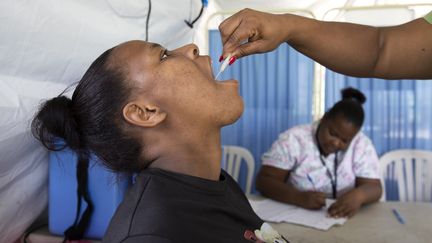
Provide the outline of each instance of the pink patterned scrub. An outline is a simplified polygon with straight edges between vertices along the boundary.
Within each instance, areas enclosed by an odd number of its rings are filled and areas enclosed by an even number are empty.
[[[301,125],[291,128],[280,134],[278,139],[273,144],[270,150],[263,154],[262,159],[262,164],[285,170],[290,170],[289,182],[301,191],[320,191],[326,193],[328,197],[332,197],[332,182],[328,174],[329,171],[334,179],[334,165],[336,153],[330,154],[327,157],[321,156],[328,170],[324,167],[320,159],[320,155],[315,136],[319,121],[312,124]],[[380,172],[378,156],[371,141],[365,134],[360,131],[355,135],[346,151],[339,151],[337,154],[337,195],[340,196],[349,191],[355,187],[355,178],[358,177],[372,179],[380,179]]]

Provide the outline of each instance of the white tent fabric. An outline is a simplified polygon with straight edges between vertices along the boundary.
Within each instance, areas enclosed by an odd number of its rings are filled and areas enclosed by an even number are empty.
[[[0,1],[0,175],[0,242],[14,242],[43,210],[47,204],[47,188],[48,160],[47,153],[30,134],[30,122],[41,100],[56,96],[69,85],[78,81],[92,61],[105,50],[122,42],[133,39],[146,40],[146,23],[150,1],[136,0],[64,0],[60,1],[38,0],[18,0],[14,1]],[[183,21],[194,19],[199,13],[201,6],[201,0],[169,0],[164,1],[151,1],[151,9],[148,27],[148,41],[160,43],[169,49],[192,42],[194,30],[187,26]]]

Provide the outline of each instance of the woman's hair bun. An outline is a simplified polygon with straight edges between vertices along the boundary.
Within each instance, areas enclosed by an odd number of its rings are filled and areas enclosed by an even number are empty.
[[[40,109],[33,120],[32,125],[32,131],[35,137],[41,141],[44,146],[51,150],[62,150],[66,145],[73,149],[79,149],[79,137],[76,122],[73,116],[71,109],[72,100],[64,95],[61,95],[46,101],[42,104]],[[64,142],[58,141],[63,138]]]
[[[358,90],[351,87],[347,87],[349,88],[346,88],[341,91],[343,100],[348,99],[352,99],[356,101],[361,104],[365,104],[364,103],[366,100],[366,98],[362,92]]]

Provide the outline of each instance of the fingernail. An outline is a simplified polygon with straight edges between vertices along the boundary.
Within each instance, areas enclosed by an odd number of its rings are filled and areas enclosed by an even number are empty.
[[[219,61],[220,63],[223,59],[223,55],[221,55],[219,59]]]
[[[229,60],[229,65],[231,65],[236,61],[236,57],[234,56],[232,56]]]

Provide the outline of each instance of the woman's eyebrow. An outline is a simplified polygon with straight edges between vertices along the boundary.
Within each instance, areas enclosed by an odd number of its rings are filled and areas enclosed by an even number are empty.
[[[156,49],[154,48],[158,49],[162,49],[165,50],[165,48],[159,44],[155,43],[153,43],[150,45],[150,49]]]
[[[159,52],[159,57],[162,57],[166,49],[167,48],[165,48],[159,44],[155,43],[151,43],[150,48],[151,49],[160,49]]]
[[[161,48],[161,45],[157,43],[151,43],[150,48],[154,49],[152,48],[159,48],[157,47]]]

